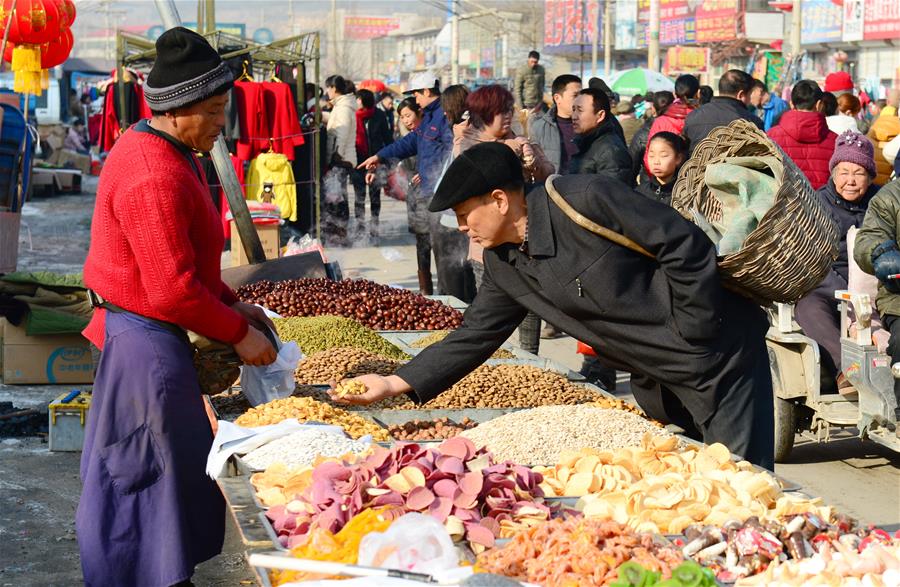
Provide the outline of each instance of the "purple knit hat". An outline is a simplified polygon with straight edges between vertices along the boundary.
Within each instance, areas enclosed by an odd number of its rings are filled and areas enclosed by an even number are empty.
[[[854,163],[866,169],[871,177],[875,177],[877,173],[874,158],[874,148],[872,143],[863,135],[848,129],[836,139],[834,152],[829,163],[829,170],[832,171],[836,165],[842,162],[849,162]]]

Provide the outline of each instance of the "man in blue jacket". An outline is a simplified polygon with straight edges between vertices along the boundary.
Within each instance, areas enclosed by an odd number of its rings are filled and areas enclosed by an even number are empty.
[[[750,95],[750,104],[754,109],[757,116],[763,120],[764,128],[766,132],[778,123],[782,114],[790,109],[789,103],[774,94],[770,93],[765,83],[759,80],[754,80]]]
[[[409,88],[404,94],[412,94],[423,111],[423,120],[416,129],[398,141],[386,146],[360,164],[359,168],[373,170],[379,163],[394,159],[400,160],[416,156],[418,174],[421,180],[419,195],[423,200],[420,205],[427,207],[452,150],[453,142],[452,130],[440,104],[440,81],[434,74],[426,72],[410,77]],[[430,220],[431,240],[437,268],[439,294],[451,295],[470,303],[474,297],[474,277],[467,261],[468,251],[468,237],[456,230],[440,225],[440,213],[432,213]]]

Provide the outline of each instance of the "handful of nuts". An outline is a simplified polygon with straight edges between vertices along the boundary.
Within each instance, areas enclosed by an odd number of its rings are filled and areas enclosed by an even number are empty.
[[[367,386],[363,383],[356,380],[350,379],[339,382],[335,388],[335,393],[337,397],[342,398],[348,395],[361,395],[367,392],[368,390]]]

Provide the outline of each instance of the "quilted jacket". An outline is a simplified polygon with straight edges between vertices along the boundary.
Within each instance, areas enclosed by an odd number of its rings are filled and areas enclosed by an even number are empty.
[[[830,178],[829,161],[834,151],[837,135],[829,130],[824,113],[792,110],[784,113],[779,124],[768,131],[769,137],[781,147],[807,177],[813,188],[817,190],[826,184]]]
[[[874,157],[877,171],[877,175],[874,181],[877,185],[885,185],[889,182],[893,167],[883,156],[883,151],[888,142],[900,135],[900,119],[896,116],[887,116],[883,114],[874,121],[867,136],[874,143]]]

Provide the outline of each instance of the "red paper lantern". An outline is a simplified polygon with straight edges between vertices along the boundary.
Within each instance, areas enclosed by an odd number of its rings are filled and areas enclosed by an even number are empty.
[[[58,0],[15,0],[16,13],[12,20],[10,29],[9,40],[18,44],[40,44],[47,43],[59,37],[61,30]],[[6,7],[6,2],[4,2],[4,10]]]
[[[41,65],[42,69],[50,69],[64,63],[69,56],[73,47],[74,40],[70,29],[65,29],[58,39],[57,39],[41,46]]]
[[[59,10],[61,26],[71,27],[75,20],[76,16],[76,8],[73,0],[56,0],[59,6]]]

